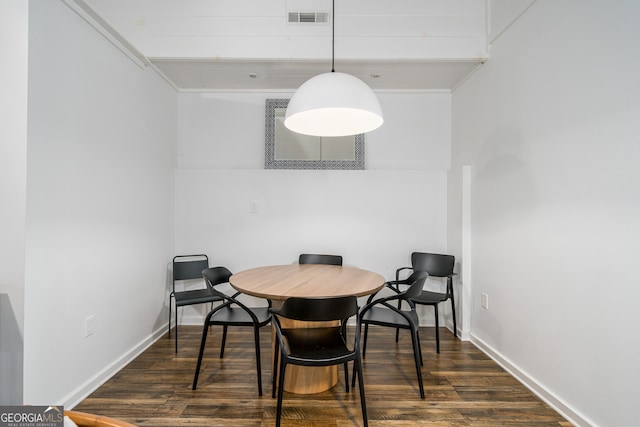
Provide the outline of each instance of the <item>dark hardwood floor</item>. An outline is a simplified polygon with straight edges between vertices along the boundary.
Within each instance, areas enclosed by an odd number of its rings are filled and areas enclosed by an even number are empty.
[[[121,419],[140,426],[167,427],[192,426],[275,426],[275,399],[271,398],[271,357],[270,350],[271,328],[263,328],[261,337],[263,396],[258,397],[252,334],[248,328],[232,328],[229,332],[224,359],[219,359],[220,330],[214,328],[209,336],[197,391],[191,390],[201,335],[201,326],[181,326],[180,331],[179,353],[174,353],[174,339],[162,338],[73,409]],[[371,326],[364,367],[366,398],[370,426],[472,426],[476,427],[517,426],[572,426],[567,421],[471,344],[454,338],[448,330],[441,329],[441,354],[436,353],[433,327],[421,329],[424,364],[422,369],[425,385],[426,399],[420,400],[409,335],[406,331],[401,331],[399,344],[394,342],[394,330]],[[326,392],[310,395],[284,393],[282,426],[336,427],[361,426],[362,418],[357,387],[346,394],[342,377],[338,385]]]

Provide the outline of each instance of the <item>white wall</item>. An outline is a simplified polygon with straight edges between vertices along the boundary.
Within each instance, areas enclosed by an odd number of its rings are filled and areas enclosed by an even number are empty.
[[[640,315],[637,307],[640,297],[637,257],[640,252],[640,98],[638,49],[640,4],[632,0],[610,2],[537,0],[525,14],[499,37],[491,47],[491,59],[453,95],[453,155],[448,209],[459,224],[462,210],[461,167],[471,164],[471,259],[461,260],[471,264],[472,308],[472,339],[546,397],[579,425],[628,426],[640,424],[636,408],[640,395]],[[461,234],[450,233],[449,249],[461,254]],[[480,309],[480,292],[489,294],[489,310]]]
[[[291,98],[292,93],[262,93],[183,93],[179,95],[179,112],[180,120],[178,168],[235,169],[264,169],[265,119],[265,99]],[[365,136],[365,168],[371,170],[448,170],[450,161],[451,115],[451,95],[447,93],[401,93],[383,92],[377,94],[382,106],[385,121],[383,126]]]
[[[24,314],[25,246],[26,169],[27,145],[27,91],[28,3],[22,0],[0,1],[0,51],[1,74],[0,83],[0,174],[0,198],[1,202],[0,215],[0,379],[0,405],[13,405],[22,403],[23,389],[23,336]]]
[[[71,406],[113,373],[113,369],[165,331],[166,320],[167,263],[173,254],[173,174],[177,133],[177,95],[153,71],[139,67],[60,1],[39,0],[30,2],[29,86],[25,311],[24,402],[28,404],[61,404]],[[95,334],[85,338],[85,318],[92,314],[95,320]]]
[[[443,250],[446,239],[445,220],[446,173],[419,171],[311,171],[289,170],[179,170],[176,175],[176,251],[206,250],[215,264],[226,265],[234,271],[264,265],[296,262],[299,252],[339,253],[343,255],[345,264],[373,270],[390,278],[397,267],[407,265],[411,250]],[[249,207],[252,200],[258,201],[258,213],[249,213]],[[408,201],[410,206],[394,206],[393,200]],[[415,197],[418,182],[420,191],[429,197]]]
[[[293,263],[301,252],[339,253],[343,255],[345,264],[375,271],[390,279],[397,267],[409,265],[411,251],[446,252],[446,179],[450,158],[451,95],[446,93],[425,93],[419,94],[383,93],[379,96],[385,116],[385,124],[378,130],[366,135],[365,152],[367,171],[347,171],[264,170],[264,120],[265,98],[288,98],[291,94],[246,93],[210,94],[180,93],[179,169],[176,173],[176,253],[207,253],[214,265],[225,265],[233,271],[264,265]],[[200,323],[202,313],[191,307],[183,308],[181,323]],[[422,308],[430,314],[421,317],[425,324],[433,324],[432,310]],[[258,202],[258,213],[249,213],[249,203],[254,200]]]

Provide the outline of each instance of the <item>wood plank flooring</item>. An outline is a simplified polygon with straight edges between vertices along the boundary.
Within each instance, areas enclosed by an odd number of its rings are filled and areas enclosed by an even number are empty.
[[[258,397],[252,333],[249,328],[230,328],[223,360],[219,358],[220,328],[215,328],[210,332],[197,391],[191,389],[201,336],[201,326],[180,326],[179,353],[174,353],[174,340],[163,337],[73,409],[121,419],[142,427],[218,426],[230,427],[274,426],[276,400],[271,398],[271,327],[263,328],[261,334],[263,397]],[[500,426],[572,426],[469,342],[458,341],[448,330],[441,329],[441,354],[435,353],[434,328],[420,329],[424,361],[423,371],[426,399],[420,400],[409,334],[401,330],[399,343],[395,343],[393,329],[371,326],[364,367],[366,397],[370,427],[447,426],[495,427]],[[346,394],[342,377],[338,385],[326,392],[310,395],[298,395],[284,392],[282,426],[331,427],[361,426],[362,418],[357,387]]]

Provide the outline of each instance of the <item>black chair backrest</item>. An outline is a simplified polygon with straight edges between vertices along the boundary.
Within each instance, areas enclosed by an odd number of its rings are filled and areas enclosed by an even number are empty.
[[[343,266],[343,260],[342,256],[338,255],[312,254],[300,254],[299,259],[299,264],[317,264],[336,265]]]
[[[207,268],[201,271],[201,275],[206,281],[211,290],[220,297],[225,298],[228,296],[215,288],[218,284],[228,283],[230,278],[232,274],[230,270],[225,267],[217,267]]]
[[[428,272],[430,276],[437,277],[446,277],[452,275],[454,270],[455,258],[453,255],[436,254],[431,253],[413,252],[411,258],[412,268],[415,270],[423,270]]]
[[[279,314],[286,318],[303,321],[321,321],[344,320],[356,315],[358,312],[358,305],[356,296],[349,296],[345,297],[319,298],[309,298],[291,297],[285,300],[282,306],[278,311]]]
[[[424,285],[430,274],[423,270],[415,270],[409,277],[407,280],[410,285],[407,290],[400,294],[405,298],[409,299],[414,298],[420,295],[422,291]]]
[[[175,281],[179,280],[200,279],[202,278],[202,271],[209,267],[207,255],[201,254],[195,255],[185,255],[175,256],[173,259],[173,280]],[[198,259],[191,259],[196,258]]]

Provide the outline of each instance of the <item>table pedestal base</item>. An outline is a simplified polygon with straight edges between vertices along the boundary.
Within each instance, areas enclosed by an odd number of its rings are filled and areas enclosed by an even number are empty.
[[[284,390],[288,392],[300,394],[310,394],[319,393],[330,389],[338,383],[338,366],[322,367],[314,367],[298,366],[289,364],[287,367],[285,378]]]

